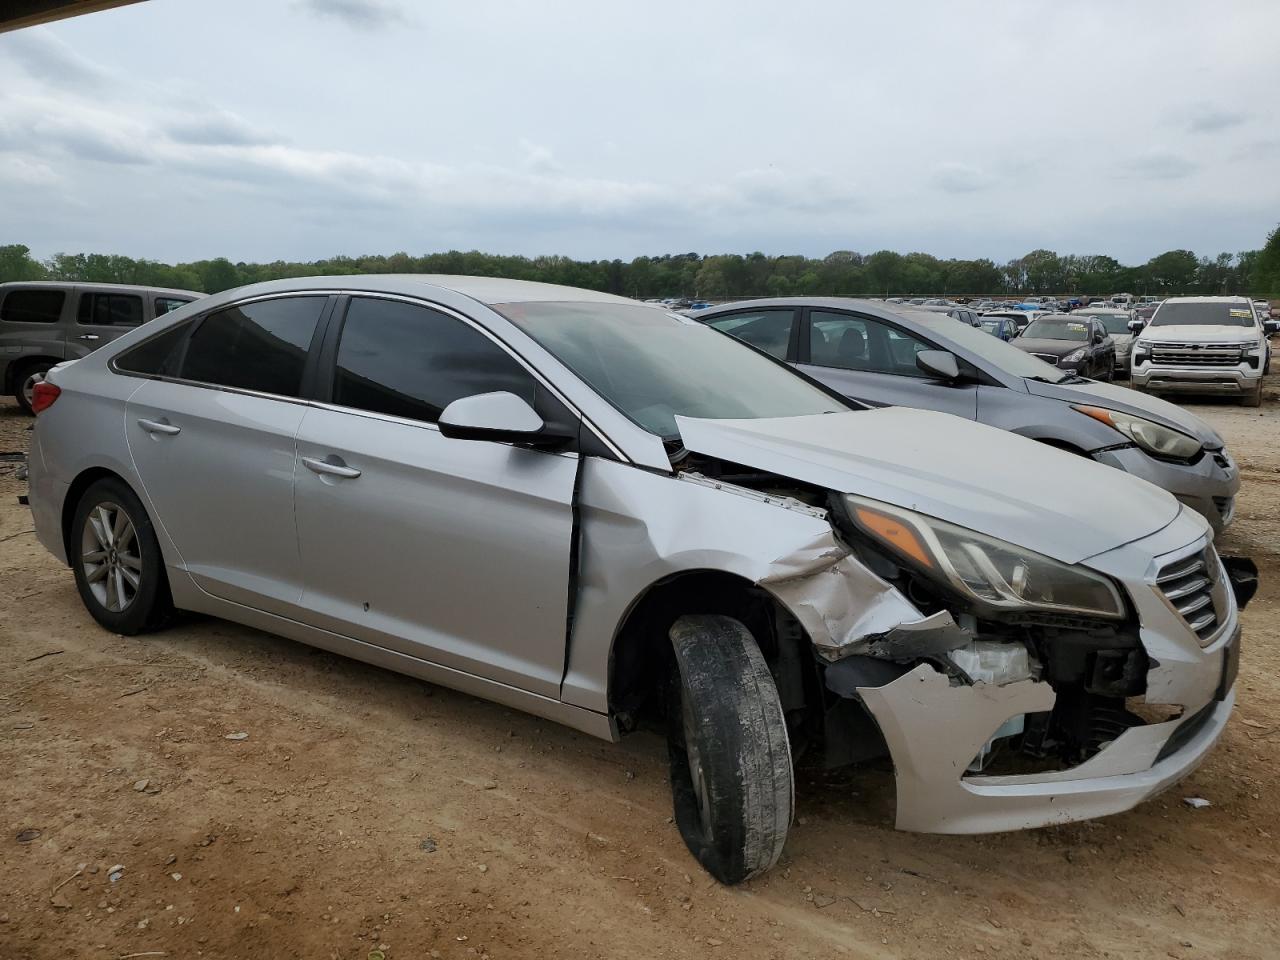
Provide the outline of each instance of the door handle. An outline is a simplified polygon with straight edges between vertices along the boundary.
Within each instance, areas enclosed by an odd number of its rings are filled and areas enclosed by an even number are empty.
[[[84,341],[96,341],[102,338],[98,335],[92,334],[85,334],[77,337],[77,339]]]
[[[144,419],[140,419],[136,422],[149,434],[178,435],[182,429],[178,426],[167,422]]]
[[[333,458],[339,462],[331,462],[330,460],[307,457],[302,457],[302,462],[308,469],[317,474],[334,476],[349,479],[354,479],[361,476],[361,470],[346,465],[338,458]]]

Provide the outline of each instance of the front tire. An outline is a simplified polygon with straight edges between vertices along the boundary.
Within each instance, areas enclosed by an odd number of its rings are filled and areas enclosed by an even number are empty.
[[[669,747],[675,819],[688,848],[710,874],[724,884],[736,884],[770,869],[780,857],[794,811],[794,780],[789,740],[781,703],[769,668],[752,634],[740,621],[724,616],[702,615],[680,617],[669,631],[675,656],[668,699]]]
[[[132,635],[157,628],[167,621],[173,609],[162,557],[154,529],[140,500],[122,480],[113,477],[100,480],[89,486],[75,509],[68,553],[83,604],[98,623],[117,634]]]
[[[1248,394],[1243,395],[1241,399],[1241,405],[1246,407],[1257,408],[1261,406],[1263,390],[1261,381],[1259,382],[1255,390]]]

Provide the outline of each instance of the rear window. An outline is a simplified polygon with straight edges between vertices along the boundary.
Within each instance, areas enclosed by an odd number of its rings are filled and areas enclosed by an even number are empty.
[[[9,292],[0,305],[0,320],[19,323],[56,323],[60,318],[67,292],[60,290],[34,290],[14,290]]]
[[[1196,325],[1213,326],[1233,326],[1251,328],[1256,327],[1256,319],[1253,309],[1242,303],[1225,303],[1221,302],[1201,303],[1188,302],[1174,303],[1166,302],[1159,307],[1151,321],[1150,326]]]
[[[179,375],[182,379],[285,396],[295,396],[299,393],[306,360],[327,296],[301,296],[245,303],[216,312],[204,318],[188,341]]]

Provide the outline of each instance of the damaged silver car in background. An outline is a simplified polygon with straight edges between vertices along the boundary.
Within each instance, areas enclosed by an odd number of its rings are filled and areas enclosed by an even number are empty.
[[[507,704],[609,739],[655,727],[668,739],[676,820],[689,849],[717,879],[732,884],[767,870],[781,854],[794,809],[793,759],[835,767],[887,756],[896,771],[899,828],[954,833],[1024,828],[1123,811],[1187,774],[1219,738],[1232,707],[1240,644],[1238,612],[1257,582],[1250,562],[1218,558],[1205,520],[1146,482],[996,429],[931,411],[860,408],[761,352],[689,319],[602,293],[491,278],[379,276],[293,279],[227,291],[178,310],[78,361],[55,368],[36,389],[30,501],[40,542],[72,567],[83,604],[106,629],[129,634],[161,627],[175,607],[220,616]]]

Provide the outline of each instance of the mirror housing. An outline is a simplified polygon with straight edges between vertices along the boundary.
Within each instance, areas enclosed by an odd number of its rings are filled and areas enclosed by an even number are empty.
[[[1280,333],[1280,320],[1266,320],[1263,325],[1264,327],[1264,332],[1269,335],[1275,333]]]
[[[1128,322],[1128,328],[1131,333],[1136,334],[1141,333],[1145,326],[1145,322],[1140,319],[1133,319]]]
[[[925,350],[917,353],[915,359],[917,367],[924,372],[941,379],[954,381],[960,379],[960,371],[958,361],[954,354],[943,350]]]
[[[460,398],[450,403],[440,415],[437,424],[442,435],[453,439],[494,441],[533,446],[553,446],[561,444],[569,438],[548,434],[544,421],[525,400],[510,392],[500,391]]]

